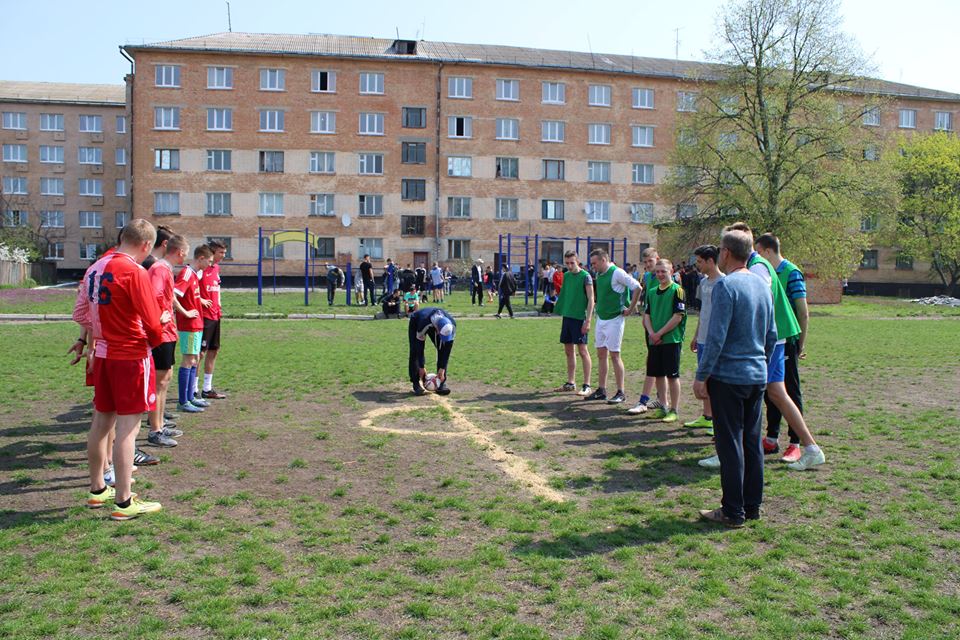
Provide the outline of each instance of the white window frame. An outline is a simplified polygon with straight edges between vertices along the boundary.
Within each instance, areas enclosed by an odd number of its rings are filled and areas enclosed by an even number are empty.
[[[115,228],[121,229],[130,221],[129,212],[123,211],[116,211],[115,214]]]
[[[687,91],[677,91],[677,105],[676,110],[679,112],[697,112],[697,100],[699,96],[699,92]]]
[[[226,107],[209,107],[207,110],[207,131],[232,131],[232,108]]]
[[[79,260],[96,260],[96,251],[97,245],[94,243],[85,243],[81,242],[79,245]]]
[[[383,196],[380,194],[374,194],[364,193],[358,195],[357,201],[358,203],[358,216],[363,217],[383,217]]]
[[[362,95],[383,95],[385,87],[384,73],[380,72],[361,72],[359,75],[359,93]]]
[[[560,143],[565,142],[565,121],[557,120],[541,120],[541,142]]]
[[[59,261],[64,259],[64,242],[48,242],[46,247],[45,258],[47,260]]]
[[[232,216],[232,192],[205,192],[205,199],[206,203],[205,216],[221,217],[219,216]]]
[[[81,114],[79,117],[79,132],[84,133],[102,133],[102,116],[95,114]]]
[[[469,260],[471,257],[471,239],[449,238],[447,247],[448,251],[448,260]],[[457,251],[454,251],[454,247],[456,247]]]
[[[180,215],[180,192],[175,192],[159,191],[154,193],[154,215]]]
[[[384,255],[383,244],[383,238],[368,238],[362,237],[358,239],[359,246],[358,251],[358,255],[370,255],[371,259],[382,260]]]
[[[154,130],[180,130],[180,108],[175,106],[168,107],[158,106],[154,108]]]
[[[495,159],[495,178],[500,179],[515,180],[519,179],[519,157],[503,156],[497,156]],[[505,166],[514,169],[513,174],[515,175],[507,175],[504,171]]]
[[[632,108],[637,109],[655,109],[655,90],[651,88],[641,87],[636,87],[632,89]]]
[[[88,178],[80,178],[78,182],[78,195],[89,197],[102,197],[103,195],[101,179]]]
[[[873,106],[864,110],[862,117],[862,124],[865,126],[880,126],[881,122],[881,112],[879,106]]]
[[[588,125],[588,144],[597,145],[607,145],[611,144],[611,125],[603,123],[592,123]]]
[[[311,133],[320,134],[336,134],[336,112],[332,111],[311,111]]]
[[[285,112],[281,109],[261,109],[259,112],[259,132],[280,133],[285,132]]]
[[[695,204],[685,203],[683,204],[677,204],[676,209],[676,218],[679,220],[685,220],[690,219],[696,216],[698,212],[698,206]]]
[[[447,175],[451,177],[472,177],[472,157],[468,156],[447,156]]]
[[[162,88],[181,88],[181,67],[178,65],[162,64],[155,65],[155,87]]]
[[[948,111],[935,111],[934,131],[953,131],[953,113]]]
[[[561,82],[542,81],[542,103],[547,104],[560,105],[565,104],[565,88],[566,84]]]
[[[610,223],[610,201],[585,201],[585,208],[586,222],[591,223]]]
[[[899,109],[898,128],[909,129],[917,129],[917,110],[913,109]]]
[[[453,115],[448,117],[448,138],[459,139],[468,139],[472,138],[472,128],[473,116],[459,116]],[[459,120],[463,120],[462,135],[457,135],[458,123]]]
[[[654,165],[650,163],[633,163],[632,170],[632,184],[637,185],[653,185],[655,180]]]
[[[29,215],[28,211],[21,209],[8,209],[3,211],[3,217],[2,221],[5,226],[12,227],[25,227],[29,226]]]
[[[126,197],[127,193],[126,186],[126,179],[115,179],[115,197]]]
[[[124,115],[117,115],[115,122],[115,133],[119,134],[123,134],[127,133],[127,117]]]
[[[27,116],[26,112],[2,112],[2,128],[9,130],[27,130]]]
[[[40,113],[40,131],[64,131],[64,123],[65,119],[64,114],[54,113]],[[51,124],[50,120],[54,122]]]
[[[227,66],[207,66],[207,83],[206,88],[210,90],[232,90],[234,87],[233,78],[234,68]]]
[[[98,147],[88,147],[80,146],[78,149],[78,164],[89,165],[102,165],[102,148]]]
[[[40,145],[39,150],[39,163],[63,164],[65,156],[64,147],[59,145]],[[53,157],[51,158],[51,152]]]
[[[593,84],[589,85],[588,94],[588,105],[593,106],[608,107],[612,106],[612,87],[608,85]]]
[[[154,162],[153,169],[157,171],[180,171],[180,162],[179,149],[165,148],[154,148]]]
[[[379,176],[383,175],[383,163],[384,157],[382,153],[375,153],[365,152],[358,154],[358,175],[370,175]]]
[[[102,229],[102,214],[97,211],[79,211],[79,228],[84,229]]]
[[[519,119],[513,118],[496,118],[496,139],[501,140],[519,140]]]
[[[61,210],[44,210],[40,212],[40,224],[41,228],[64,228],[64,212]]]
[[[206,170],[217,172],[232,172],[232,150],[220,149],[208,149],[206,152]]]
[[[26,144],[2,144],[3,156],[3,162],[14,163],[27,163],[28,159],[28,152]]]
[[[268,149],[258,150],[258,173],[269,174],[276,174],[285,173],[286,169],[285,163],[286,157],[284,150]],[[280,162],[276,162],[279,158]]]
[[[462,196],[448,196],[447,218],[456,219],[471,219],[471,198]]]
[[[453,99],[472,99],[473,95],[472,86],[473,78],[469,77],[453,76],[448,77],[448,98]]]
[[[607,161],[587,161],[587,181],[591,183],[604,183],[609,184],[611,181],[611,162]]]
[[[637,147],[650,148],[654,147],[654,127],[649,125],[633,125],[631,128],[632,146]]]
[[[495,208],[495,219],[500,220],[519,220],[519,198],[497,198]]]
[[[317,69],[311,70],[311,93],[336,93],[336,83],[337,73],[335,70]],[[327,73],[327,89],[320,89],[320,73]]]
[[[284,194],[277,192],[260,192],[258,200],[258,216],[279,217],[284,216]]]
[[[10,176],[5,176],[3,179],[3,186],[2,193],[5,195],[28,195],[28,182],[26,177]]]
[[[40,177],[40,195],[55,196],[64,196],[64,178],[48,177]]]
[[[285,76],[286,70],[279,68],[261,68],[259,71],[259,90],[263,91],[280,92],[285,91]]]
[[[635,202],[630,204],[630,222],[637,224],[650,224],[654,223],[655,213],[654,203],[648,202]]]
[[[126,147],[119,147],[115,149],[115,166],[125,166],[127,163]]]
[[[335,215],[335,194],[331,193],[314,193],[310,194],[310,201],[309,216],[331,217]]]
[[[519,80],[515,79],[496,79],[496,100],[503,101],[520,101],[519,86]]]
[[[381,136],[385,135],[384,128],[384,114],[373,112],[361,112],[359,115],[359,135]]]
[[[325,151],[310,151],[309,168],[309,172],[315,174],[335,174],[335,152]]]

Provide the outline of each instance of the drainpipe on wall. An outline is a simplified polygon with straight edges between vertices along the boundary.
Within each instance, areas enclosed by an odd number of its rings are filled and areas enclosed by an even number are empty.
[[[134,180],[134,157],[132,141],[133,139],[133,100],[135,69],[135,62],[126,52],[121,45],[119,49],[122,56],[130,62],[130,73],[127,79],[125,91],[126,97],[126,105],[125,112],[127,120],[127,132],[126,132],[128,144],[126,145],[127,153],[127,170],[126,175],[129,186],[128,195],[128,209],[129,219],[133,219],[133,211],[134,191],[135,187]]]
[[[440,169],[441,155],[440,151],[441,133],[441,116],[442,80],[441,76],[444,65],[441,61],[438,67],[436,83],[436,111],[435,116],[436,120],[435,137],[435,200],[434,204],[435,224],[435,261],[439,262],[441,258],[440,221]]]

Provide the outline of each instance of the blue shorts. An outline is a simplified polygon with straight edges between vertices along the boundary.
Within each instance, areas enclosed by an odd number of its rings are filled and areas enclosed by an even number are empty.
[[[579,319],[567,317],[563,317],[561,330],[560,341],[563,344],[588,344],[588,334],[581,333],[584,321]]]
[[[696,355],[698,368],[702,358],[705,347],[705,343],[697,343],[697,350]]]
[[[768,372],[767,383],[784,382],[785,378],[785,345],[782,343],[776,345],[772,355],[768,363]]]

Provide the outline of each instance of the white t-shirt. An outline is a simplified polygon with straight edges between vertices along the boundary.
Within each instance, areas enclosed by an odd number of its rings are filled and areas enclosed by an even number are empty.
[[[712,308],[712,290],[720,278],[724,277],[722,271],[717,278],[711,278],[704,276],[699,283],[696,296],[701,302],[701,306],[696,336],[696,342],[699,344],[705,344]]]

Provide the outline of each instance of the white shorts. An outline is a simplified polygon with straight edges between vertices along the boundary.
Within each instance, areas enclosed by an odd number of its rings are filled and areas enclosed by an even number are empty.
[[[597,319],[595,331],[594,332],[596,348],[604,348],[611,352],[620,352],[624,331],[625,323],[625,319],[623,315],[607,320]]]

